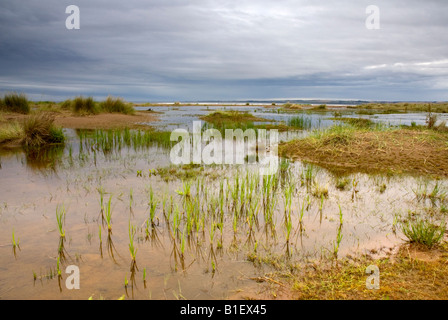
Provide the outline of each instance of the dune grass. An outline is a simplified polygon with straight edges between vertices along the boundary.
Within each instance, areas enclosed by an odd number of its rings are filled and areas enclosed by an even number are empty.
[[[21,122],[14,121],[16,122],[5,123],[0,126],[0,144],[3,144],[11,142],[16,143],[25,147],[29,147],[33,148],[51,144],[59,144],[64,143],[65,137],[62,129],[54,125],[54,118],[51,114],[43,112],[39,113],[35,113],[28,116]]]
[[[23,128],[19,123],[15,122],[11,123],[8,123],[0,127],[0,144],[1,144],[13,141],[21,141],[24,137],[24,133]]]
[[[108,96],[106,100],[100,103],[100,106],[103,111],[111,113],[135,114],[135,111],[133,107],[132,104],[126,102],[121,98],[116,97]]]
[[[30,116],[24,121],[23,126],[23,145],[27,147],[38,147],[43,145],[63,143],[65,139],[62,129],[55,126],[54,123],[54,117],[47,113],[38,113]]]
[[[32,102],[33,105],[38,111],[43,112],[61,113],[63,110],[61,103],[59,103],[48,101],[35,101],[37,102]]]
[[[13,92],[14,93],[8,93],[4,95],[0,102],[0,110],[6,111],[9,112],[14,112],[18,113],[27,114],[30,112],[30,107],[29,102],[25,94]]]
[[[81,114],[94,115],[102,113],[120,113],[130,115],[135,114],[135,111],[131,103],[129,103],[118,97],[109,96],[103,101],[98,102],[93,99],[93,97],[87,97],[79,96],[72,99],[68,99],[58,104],[60,109],[65,110],[71,110],[77,114]]]
[[[281,109],[290,110],[302,110],[304,107],[304,105],[297,104],[293,104],[289,102],[286,103],[281,106]]]
[[[96,114],[100,113],[100,109],[98,105],[93,99],[92,97],[88,97],[86,98],[82,96],[77,97],[71,101],[71,107],[73,111],[74,112],[80,114],[78,113],[85,114]]]

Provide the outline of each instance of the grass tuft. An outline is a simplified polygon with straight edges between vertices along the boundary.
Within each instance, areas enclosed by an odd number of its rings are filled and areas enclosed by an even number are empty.
[[[65,220],[66,210],[64,205],[60,206],[58,205],[56,209],[56,217],[59,233],[61,238],[63,238],[65,237],[65,233],[64,226]]]
[[[77,113],[84,114],[82,113],[91,114],[98,114],[100,110],[95,102],[92,97],[89,97],[85,98],[82,96],[78,96],[71,102],[72,108],[75,113]]]
[[[46,144],[54,144],[63,143],[65,139],[62,129],[55,126],[54,123],[54,117],[46,113],[38,113],[40,114],[32,115],[24,121],[23,126],[24,137],[23,144],[27,147],[39,147]]]
[[[292,127],[296,129],[302,129],[300,130],[309,129],[311,128],[312,121],[311,123],[311,118],[306,117],[302,115],[298,116],[296,116],[289,118],[287,122],[288,126]]]
[[[23,128],[19,123],[15,122],[11,123],[8,123],[0,127],[0,144],[12,141],[19,141],[23,140],[24,136],[24,133]]]
[[[446,228],[446,223],[444,222],[438,225],[426,220],[420,219],[422,218],[418,218],[414,220],[409,220],[403,223],[402,224],[402,232],[408,239],[412,243],[418,243],[430,248],[440,243],[444,236]]]
[[[20,113],[27,114],[31,111],[30,110],[29,102],[25,94],[13,92],[14,93],[9,93],[5,94],[5,95],[0,103],[0,110],[6,111],[9,112],[15,112]]]
[[[111,113],[133,114],[135,113],[135,111],[131,104],[126,102],[121,98],[111,97],[113,96],[108,96],[106,100],[102,102],[101,103],[100,105],[103,111]]]

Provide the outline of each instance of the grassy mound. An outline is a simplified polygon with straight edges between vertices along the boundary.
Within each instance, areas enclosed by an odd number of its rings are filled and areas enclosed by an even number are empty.
[[[330,169],[336,169],[340,171],[354,171],[370,173],[380,172],[393,173],[414,173],[444,177],[448,177],[448,150],[447,145],[448,133],[427,129],[423,130],[395,129],[381,130],[377,128],[368,129],[350,126],[334,126],[324,131],[318,131],[305,138],[279,145],[279,153],[287,158],[300,159],[314,163]]]
[[[259,121],[261,122],[270,121],[263,118],[257,117],[248,112],[244,112],[233,110],[229,111],[216,111],[209,114],[200,118],[203,120],[214,124],[235,123],[242,123]]]
[[[362,104],[358,106],[352,107],[357,109],[366,111],[371,110],[375,110],[384,113],[395,113],[418,112],[427,112],[448,113],[448,102],[429,103],[425,103],[419,102],[420,103],[404,102],[399,103],[372,103]]]

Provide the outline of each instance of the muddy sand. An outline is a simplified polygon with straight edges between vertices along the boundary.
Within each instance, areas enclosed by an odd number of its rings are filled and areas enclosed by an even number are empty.
[[[103,113],[95,115],[77,115],[70,112],[52,112],[55,118],[55,125],[65,128],[78,129],[109,129],[132,128],[140,128],[144,127],[149,128],[146,123],[158,121],[156,114],[144,111],[136,111],[135,115],[128,115],[116,113]],[[27,117],[27,115],[9,113],[7,114],[3,114],[3,123],[14,121],[21,121]]]

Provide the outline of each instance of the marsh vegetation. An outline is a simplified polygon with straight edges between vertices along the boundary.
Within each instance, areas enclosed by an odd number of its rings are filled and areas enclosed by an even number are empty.
[[[306,136],[285,143],[280,149],[283,155],[276,174],[263,175],[252,165],[174,165],[170,163],[170,132],[151,128],[99,130],[51,129],[52,120],[35,118],[43,115],[31,113],[29,124],[13,123],[0,137],[19,136],[23,140],[34,137],[31,141],[43,140],[50,149],[39,148],[35,159],[24,149],[2,151],[0,175],[2,183],[0,189],[0,265],[5,269],[0,292],[2,298],[73,298],[86,299],[90,297],[138,299],[302,298],[406,298],[412,293],[426,298],[431,290],[414,290],[399,279],[406,274],[413,285],[418,280],[437,287],[433,294],[442,294],[440,284],[447,280],[446,265],[440,262],[446,255],[446,215],[448,211],[447,184],[444,166],[446,159],[446,132],[425,126],[394,127],[363,120],[334,120],[335,125],[316,130],[313,114],[293,114],[284,120],[285,126],[306,131]],[[223,128],[244,122],[249,127],[267,119],[261,114],[256,118],[251,112],[220,112],[204,119],[207,124]],[[365,291],[365,268],[371,264],[378,264],[384,277],[379,292]],[[77,264],[82,272],[82,288],[75,292],[64,289],[65,266]],[[395,254],[398,247],[415,249],[416,245],[428,255],[435,255],[434,260],[422,261],[416,256]],[[317,106],[319,114],[333,113],[327,108]],[[35,142],[23,143],[31,147]]]

